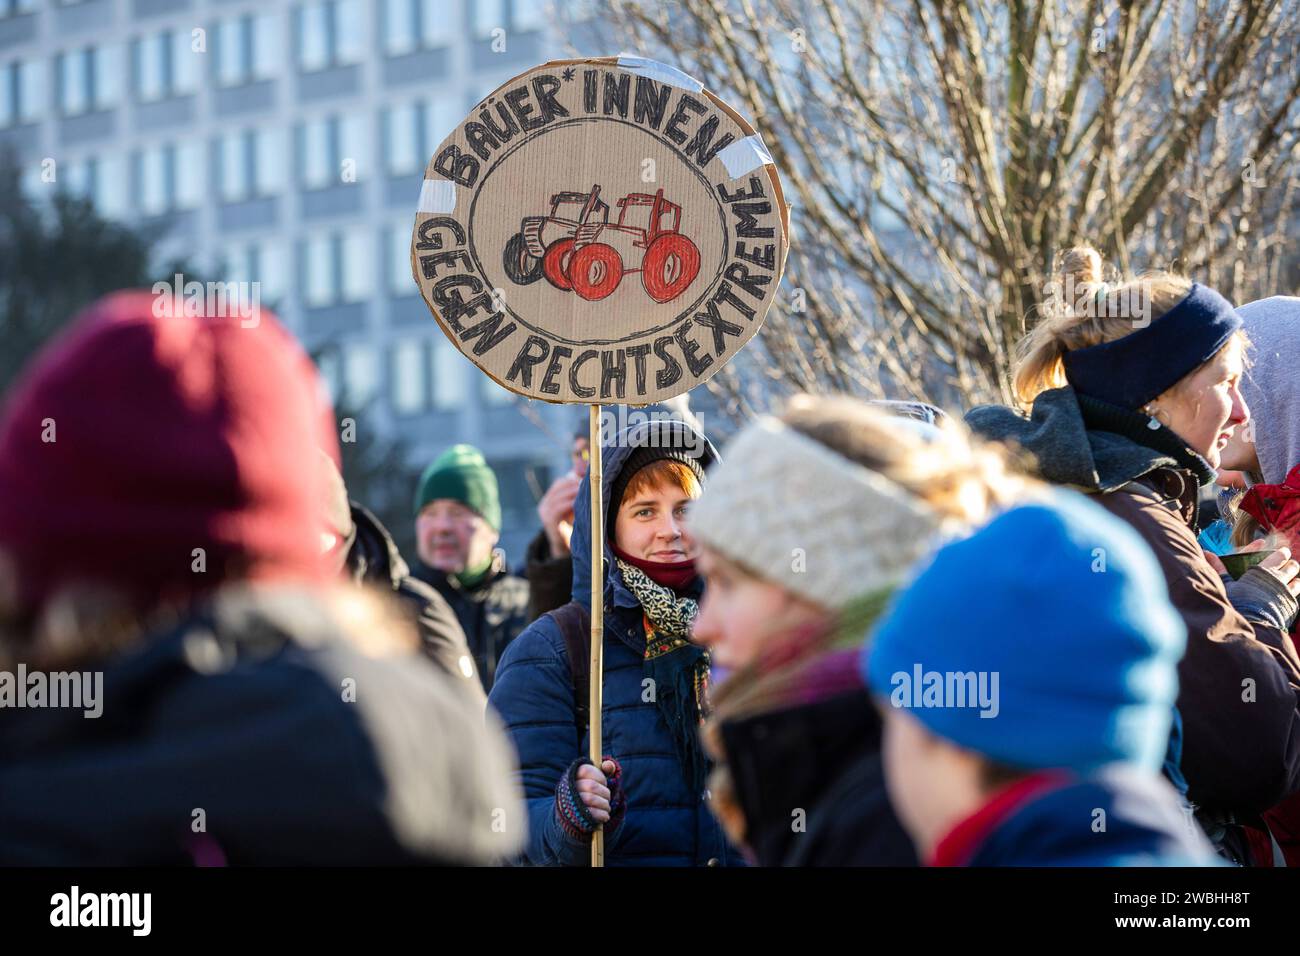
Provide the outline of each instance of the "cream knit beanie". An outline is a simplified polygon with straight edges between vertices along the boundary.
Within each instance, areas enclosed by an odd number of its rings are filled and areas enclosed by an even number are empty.
[[[914,564],[937,546],[942,524],[940,516],[928,505],[886,477],[856,463],[772,417],[763,417],[747,426],[728,447],[725,459],[710,472],[709,486],[689,510],[689,531],[696,540],[766,579],[828,609],[839,610],[868,593],[899,584]]]

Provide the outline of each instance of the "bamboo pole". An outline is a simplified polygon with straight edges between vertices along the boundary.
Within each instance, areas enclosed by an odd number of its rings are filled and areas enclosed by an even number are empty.
[[[589,682],[589,757],[598,769],[602,763],[603,608],[604,580],[604,541],[603,474],[600,428],[601,420],[601,406],[593,403],[589,408],[589,468],[591,547],[591,636]],[[591,863],[592,867],[604,867],[604,839],[603,826],[598,826],[592,836]]]

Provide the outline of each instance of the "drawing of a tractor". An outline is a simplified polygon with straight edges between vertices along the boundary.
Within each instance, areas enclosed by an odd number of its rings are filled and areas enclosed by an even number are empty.
[[[680,233],[681,207],[663,198],[662,188],[654,194],[632,193],[617,201],[618,222],[609,223],[609,206],[599,198],[601,186],[595,184],[589,193],[561,192],[552,196],[550,215],[523,218],[520,231],[508,240],[502,255],[505,272],[517,284],[529,284],[543,277],[558,290],[571,291],[592,302],[613,294],[625,274],[639,272],[646,293],[658,303],[670,301],[686,290],[696,278],[700,265],[700,253],[693,241]],[[629,211],[638,222],[642,208],[648,210],[644,226],[629,224]]]

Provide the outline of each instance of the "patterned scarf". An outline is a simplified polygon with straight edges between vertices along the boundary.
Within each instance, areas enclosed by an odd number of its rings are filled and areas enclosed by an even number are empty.
[[[624,582],[637,598],[642,608],[646,635],[646,644],[643,673],[650,678],[655,700],[673,736],[680,762],[693,793],[703,792],[709,767],[699,736],[699,727],[708,715],[709,654],[689,641],[689,634],[699,606],[694,599],[677,596],[673,590],[651,580],[644,572],[616,557]]]

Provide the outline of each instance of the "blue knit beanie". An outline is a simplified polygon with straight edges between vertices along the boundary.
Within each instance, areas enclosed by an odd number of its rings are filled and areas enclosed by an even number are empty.
[[[1164,760],[1177,690],[1176,666],[1186,645],[1185,625],[1168,600],[1166,581],[1147,545],[1130,526],[1076,493],[1056,489],[1042,502],[1010,509],[971,536],[942,548],[909,588],[897,598],[863,652],[860,665],[871,688],[886,706],[904,707],[936,735],[997,762],[1024,769],[1069,768],[1080,772],[1117,761],[1159,770]]]

